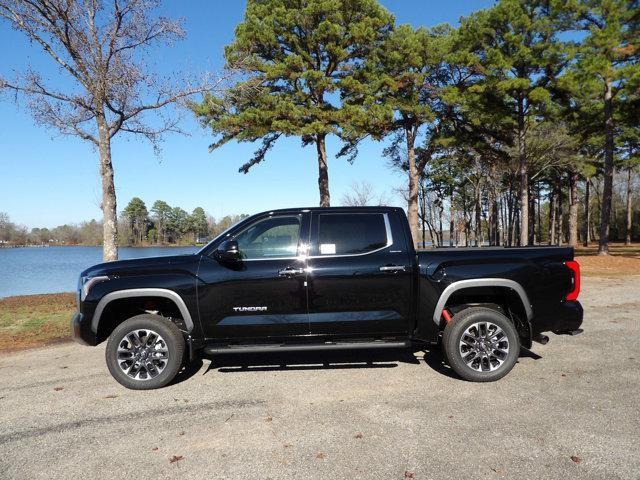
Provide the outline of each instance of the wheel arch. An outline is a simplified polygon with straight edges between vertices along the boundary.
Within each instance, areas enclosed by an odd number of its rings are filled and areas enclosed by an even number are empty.
[[[182,330],[189,334],[194,330],[194,323],[191,315],[183,299],[175,292],[170,290],[157,288],[140,288],[114,291],[106,295],[99,301],[91,321],[91,328],[100,342],[107,338],[116,326],[130,316],[141,313],[150,309],[159,309],[164,316],[171,319]]]
[[[481,278],[457,281],[447,286],[440,296],[433,314],[433,320],[440,329],[442,325],[442,310],[456,309],[460,310],[473,306],[480,306],[493,309],[502,313],[514,322],[522,340],[523,346],[530,348],[532,339],[531,321],[533,317],[533,310],[527,294],[522,285],[513,280],[500,278]]]

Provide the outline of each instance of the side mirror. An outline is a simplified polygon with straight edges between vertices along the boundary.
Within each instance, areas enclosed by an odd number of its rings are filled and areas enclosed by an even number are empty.
[[[227,240],[220,244],[218,248],[216,249],[215,254],[218,259],[222,261],[235,261],[240,259],[240,254],[237,241],[233,240]]]

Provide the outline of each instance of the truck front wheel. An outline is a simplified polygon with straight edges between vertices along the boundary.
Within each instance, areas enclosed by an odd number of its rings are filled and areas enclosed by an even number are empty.
[[[465,380],[477,382],[486,382],[498,380],[510,372],[517,360],[520,349],[520,343],[518,334],[513,324],[507,317],[492,309],[480,307],[471,307],[456,314],[446,325],[443,337],[443,346],[446,359],[453,370]]]
[[[165,386],[172,381],[181,368],[185,346],[185,342],[182,334],[176,325],[168,319],[152,314],[143,314],[128,319],[114,329],[108,340],[105,353],[107,366],[113,377],[121,384],[129,389],[144,390],[159,388]]]

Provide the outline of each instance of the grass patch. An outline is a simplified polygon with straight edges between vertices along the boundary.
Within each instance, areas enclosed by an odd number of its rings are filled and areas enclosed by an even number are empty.
[[[20,296],[0,299],[0,350],[14,350],[41,346],[70,339],[69,322],[76,308],[75,294],[71,293],[59,294]]]
[[[640,244],[634,243],[628,246],[624,245],[624,243],[610,243],[609,248],[610,254],[614,256],[628,256],[632,257],[636,256],[640,256]],[[576,255],[585,256],[593,256],[598,254],[598,243],[591,243],[588,247],[580,246],[575,247]]]

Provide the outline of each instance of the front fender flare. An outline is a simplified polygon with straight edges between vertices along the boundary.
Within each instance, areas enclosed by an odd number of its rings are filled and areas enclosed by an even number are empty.
[[[107,305],[112,301],[125,298],[140,297],[162,297],[172,300],[176,305],[180,312],[189,333],[193,330],[194,324],[190,313],[183,299],[175,292],[171,290],[158,288],[139,288],[137,289],[130,289],[114,291],[106,295],[99,301],[92,319],[91,326],[91,330],[97,334],[99,322],[103,312]]]

